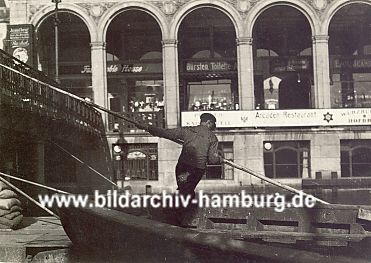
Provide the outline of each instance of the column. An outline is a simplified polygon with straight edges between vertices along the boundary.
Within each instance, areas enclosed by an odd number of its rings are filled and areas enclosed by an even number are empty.
[[[180,118],[179,99],[179,81],[178,64],[178,60],[177,39],[165,39],[162,41],[163,53],[163,66],[164,88],[165,114],[166,123],[168,128],[173,128],[178,127]]]
[[[328,45],[329,35],[317,35],[312,37],[313,43],[313,63],[314,85],[314,98],[314,108],[331,108],[330,87],[330,79],[329,58],[329,54]]]
[[[106,61],[106,42],[91,42],[91,59],[92,83],[94,103],[95,103],[103,107],[108,108],[107,85]],[[103,120],[107,128],[108,121],[107,114],[102,112]]]
[[[239,102],[241,110],[251,110],[255,109],[254,86],[253,58],[253,51],[252,44],[253,39],[250,37],[242,37],[237,39],[236,38],[237,46],[237,56],[238,68]]]

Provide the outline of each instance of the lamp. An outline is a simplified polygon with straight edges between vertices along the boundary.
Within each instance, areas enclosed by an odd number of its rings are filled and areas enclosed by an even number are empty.
[[[53,3],[55,3],[54,23],[55,29],[55,81],[58,83],[60,83],[59,76],[59,56],[58,37],[58,26],[59,22],[58,17],[58,4],[62,1],[60,0],[52,0]]]

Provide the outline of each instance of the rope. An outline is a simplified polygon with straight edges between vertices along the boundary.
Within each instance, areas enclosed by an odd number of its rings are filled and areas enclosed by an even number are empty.
[[[60,219],[58,215],[57,215],[47,208],[43,206],[38,202],[30,196],[12,184],[6,180],[2,177],[0,175],[0,181],[1,181],[9,186],[25,197],[33,203],[37,205],[39,207],[44,210],[51,215],[57,218],[58,219]]]
[[[24,179],[0,172],[0,175],[3,176],[16,180],[23,182],[40,187],[41,188],[47,189],[58,193],[65,194],[69,195],[70,193],[54,188],[47,186],[31,181]]]
[[[88,169],[92,171],[111,184],[119,189],[120,187],[115,183],[106,177],[101,173],[96,170],[92,167],[84,162],[74,155],[65,149],[61,146],[54,142],[51,142],[61,150],[80,163],[86,166],[87,166]]]

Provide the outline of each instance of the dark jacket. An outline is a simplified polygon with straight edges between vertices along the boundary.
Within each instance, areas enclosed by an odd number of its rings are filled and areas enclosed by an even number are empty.
[[[189,127],[170,129],[165,129],[152,126],[149,126],[148,130],[152,135],[164,138],[175,141],[179,140],[183,140],[183,148],[178,160],[179,163],[184,163],[197,168],[205,169],[207,163],[212,164],[217,164],[221,162],[221,157],[214,155],[218,153],[218,140],[214,133],[207,128],[208,127],[201,125],[193,127]]]

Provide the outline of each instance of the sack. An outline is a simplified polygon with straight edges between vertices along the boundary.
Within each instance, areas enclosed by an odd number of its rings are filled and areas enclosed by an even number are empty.
[[[1,180],[0,182],[0,191],[4,190],[5,189],[9,189],[9,186],[3,182]]]
[[[19,215],[14,218],[10,220],[2,217],[0,217],[0,228],[3,229],[13,229],[22,222],[23,216],[24,215]]]
[[[20,211],[21,212],[23,210],[21,206],[15,205],[10,208],[10,212]]]
[[[0,217],[11,213],[11,210],[9,209],[0,209]]]
[[[0,199],[6,199],[10,198],[17,197],[17,194],[13,191],[9,189],[3,189],[5,190],[1,190],[0,193]]]
[[[20,215],[21,215],[21,212],[19,211],[14,211],[16,212],[12,212],[8,214],[3,216],[3,218],[10,220],[14,219],[15,218]]]
[[[0,209],[11,209],[12,206],[16,205],[20,206],[21,204],[21,203],[18,199],[14,198],[9,198],[7,199],[0,199]]]

